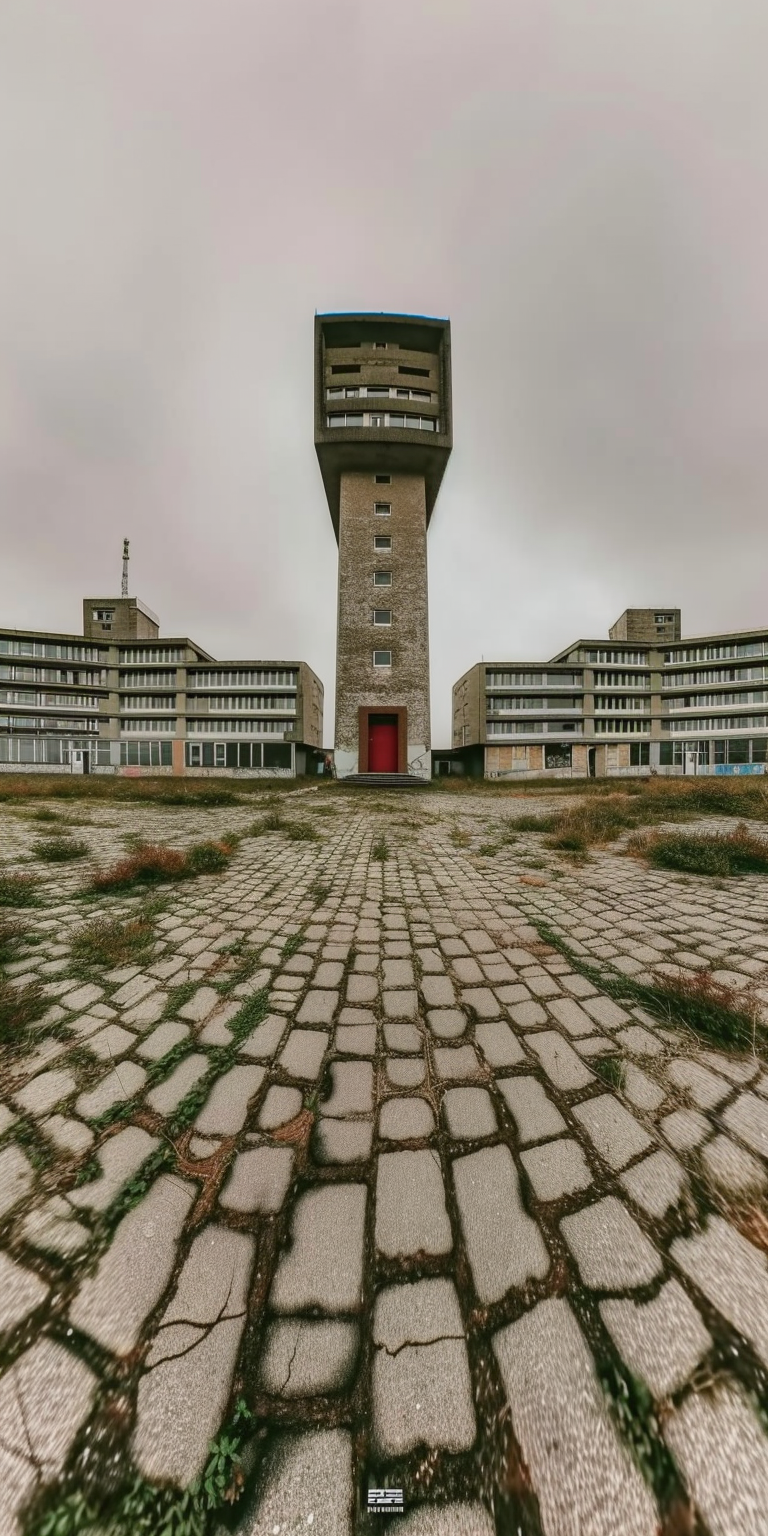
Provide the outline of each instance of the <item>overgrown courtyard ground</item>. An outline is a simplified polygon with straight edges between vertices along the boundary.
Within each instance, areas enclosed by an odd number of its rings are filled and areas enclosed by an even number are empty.
[[[368,1488],[403,1488],[399,1536],[749,1536],[768,1531],[768,1069],[768,876],[724,874],[722,846],[739,824],[736,867],[758,868],[768,834],[765,794],[722,787],[688,804],[684,838],[718,838],[712,873],[692,874],[690,847],[658,869],[650,844],[661,826],[680,840],[679,803],[496,790],[371,793],[324,785],[248,793],[220,806],[120,799],[69,783],[66,804],[38,783],[0,794],[0,1533],[33,1536],[225,1536],[350,1536],[382,1528],[365,1510]],[[97,891],[97,872],[125,868]]]

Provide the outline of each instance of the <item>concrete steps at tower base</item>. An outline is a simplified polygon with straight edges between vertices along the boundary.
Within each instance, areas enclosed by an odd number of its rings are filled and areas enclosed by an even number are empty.
[[[378,789],[414,789],[425,788],[430,781],[418,776],[405,773],[356,773],[344,777],[337,781],[345,785]]]

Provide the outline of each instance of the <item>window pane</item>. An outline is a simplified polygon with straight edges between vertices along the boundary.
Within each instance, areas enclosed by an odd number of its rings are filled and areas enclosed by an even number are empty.
[[[291,769],[291,746],[287,743],[265,743],[263,750],[264,768],[274,768]]]
[[[390,586],[392,583],[392,573],[388,571],[376,571],[374,574],[374,584],[377,586]]]
[[[373,652],[374,667],[390,667],[392,658],[391,651],[378,650]]]
[[[391,550],[392,546],[392,541],[391,536],[380,535],[374,537],[374,548],[381,551]]]
[[[391,625],[391,610],[374,610],[373,619],[374,624],[379,625]]]

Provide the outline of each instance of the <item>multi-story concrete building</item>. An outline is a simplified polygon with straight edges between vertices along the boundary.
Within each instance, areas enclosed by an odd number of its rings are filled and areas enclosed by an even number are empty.
[[[765,773],[768,759],[768,630],[681,639],[680,609],[628,609],[609,631],[609,640],[578,640],[547,662],[491,661],[474,665],[453,687],[453,757],[469,772],[490,777],[510,777],[706,773]]]
[[[406,316],[337,314],[318,316],[315,331],[315,444],[339,550],[335,757],[337,775],[404,773],[428,779],[431,772],[427,573],[427,530],[452,443],[449,321]]]
[[[323,685],[306,663],[295,661],[217,661],[188,638],[160,638],[158,618],[138,598],[85,598],[82,636],[41,631],[0,630],[0,770],[78,771],[207,775],[216,772],[239,776],[286,776],[311,771],[322,757]]]

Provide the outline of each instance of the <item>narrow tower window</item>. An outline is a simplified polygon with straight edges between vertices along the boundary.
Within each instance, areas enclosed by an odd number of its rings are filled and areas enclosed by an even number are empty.
[[[377,609],[373,611],[373,619],[374,625],[381,626],[391,626],[392,618],[391,610]]]
[[[374,585],[380,587],[391,586],[392,582],[392,571],[378,570],[374,572]]]
[[[378,501],[374,503],[374,513],[378,516],[387,516],[391,515],[391,504],[386,502],[380,502]]]
[[[391,536],[383,535],[376,535],[374,538],[374,549],[378,551],[392,551],[392,540]]]
[[[391,474],[387,473],[375,473],[375,483],[380,484],[391,484]]]
[[[373,664],[375,668],[390,668],[392,664],[392,654],[390,650],[375,650],[373,654]]]

